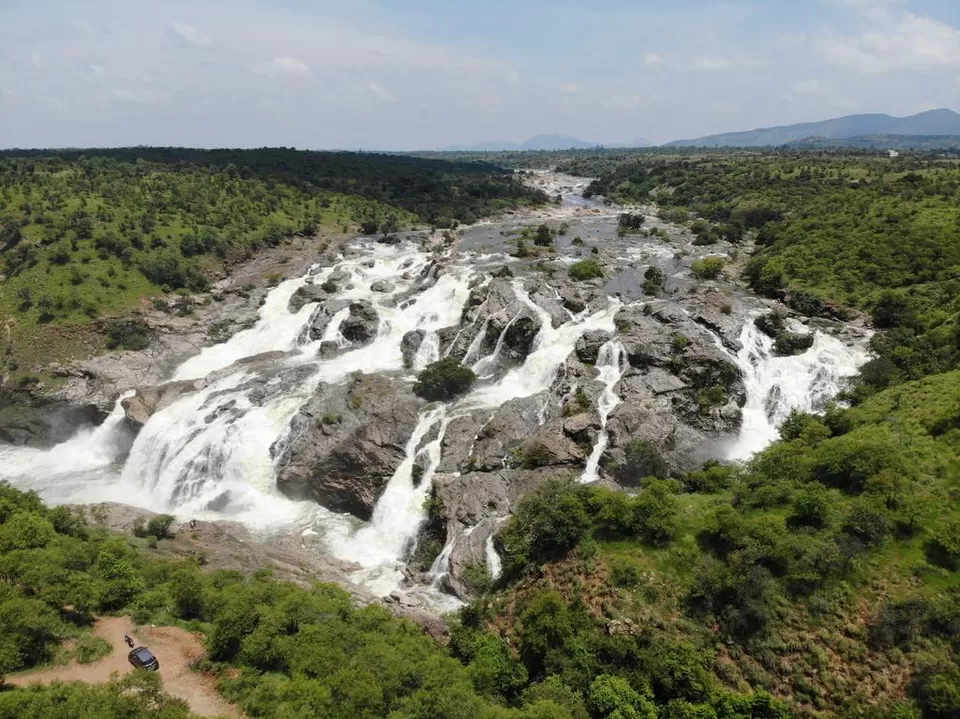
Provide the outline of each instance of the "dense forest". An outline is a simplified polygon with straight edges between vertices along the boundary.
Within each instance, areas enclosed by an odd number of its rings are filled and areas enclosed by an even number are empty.
[[[709,464],[690,475],[669,477],[648,447],[631,447],[623,472],[649,476],[635,496],[560,480],[550,481],[526,497],[495,539],[504,559],[504,576],[454,619],[447,649],[379,607],[353,608],[346,593],[327,585],[307,589],[276,581],[265,570],[249,578],[231,571],[204,571],[202,559],[173,561],[152,555],[150,547],[169,531],[162,518],[146,527],[147,540],[111,534],[68,508],[47,509],[34,495],[3,487],[0,495],[0,671],[7,673],[51,661],[63,640],[83,638],[94,615],[130,612],[138,623],[180,624],[206,633],[209,661],[201,667],[248,716],[575,718],[771,718],[833,716],[876,718],[955,717],[960,710],[960,670],[955,659],[960,628],[960,514],[956,504],[960,448],[960,371],[888,388],[850,409],[831,408],[822,417],[794,413],[781,429],[783,439],[742,467]],[[145,710],[140,693],[120,684],[96,688],[70,686],[0,692],[0,716],[68,717],[79,701],[126,708],[115,716],[188,716],[184,707],[161,695]]]
[[[75,510],[45,507],[35,495],[0,486],[0,676],[53,661],[65,639],[82,646],[94,616],[105,613],[131,613],[136,623],[180,624],[207,634],[208,661],[198,668],[217,680],[220,690],[250,717],[299,717],[425,719],[562,719],[566,717],[655,717],[652,690],[615,672],[565,679],[558,674],[545,675],[537,660],[520,658],[497,634],[477,627],[477,615],[467,610],[465,622],[454,629],[451,648],[443,648],[412,623],[395,618],[383,607],[354,608],[348,594],[333,586],[318,584],[309,589],[275,580],[266,569],[249,578],[231,570],[203,571],[201,557],[189,561],[157,558],[148,549],[168,536],[170,518],[158,517],[145,527],[146,539],[110,534]],[[165,696],[151,678],[131,677],[106,686],[60,685],[0,691],[0,717],[71,719],[75,716],[181,718],[190,716],[184,704]],[[767,695],[737,695],[718,690],[701,698],[714,704],[719,716],[733,719],[787,716]],[[530,610],[541,614],[539,624],[528,617],[523,633],[530,652],[553,645],[556,629],[540,607],[550,600],[546,596]]]
[[[656,202],[670,219],[689,220],[691,212],[716,224],[723,233],[738,240],[749,233],[759,247],[746,270],[746,280],[758,293],[781,298],[802,313],[844,315],[847,308],[869,312],[878,331],[871,344],[876,357],[863,372],[860,390],[869,392],[901,382],[958,367],[960,358],[960,161],[919,155],[894,161],[876,156],[829,153],[712,153],[707,155],[634,159],[605,174],[588,191],[618,202]]]
[[[191,150],[172,148],[136,148],[112,150],[42,151],[7,151],[0,153],[0,312],[10,333],[4,358],[7,372],[52,359],[71,348],[62,325],[89,325],[96,317],[121,315],[144,298],[175,290],[201,292],[221,269],[254,254],[259,248],[278,245],[293,235],[353,233],[379,234],[410,226],[450,227],[508,207],[544,201],[545,196],[522,185],[511,172],[485,163],[457,163],[386,155],[302,152],[290,150]]]

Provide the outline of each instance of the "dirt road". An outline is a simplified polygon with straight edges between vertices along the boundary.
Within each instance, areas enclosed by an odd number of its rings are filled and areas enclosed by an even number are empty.
[[[107,683],[115,672],[121,676],[134,670],[127,658],[128,649],[124,641],[124,635],[129,634],[138,646],[148,646],[160,662],[160,673],[166,693],[186,701],[194,714],[210,717],[229,717],[238,719],[242,716],[238,709],[225,701],[216,690],[212,681],[190,670],[191,662],[205,653],[200,636],[175,627],[145,627],[136,633],[129,617],[104,617],[96,621],[94,634],[106,640],[114,648],[110,655],[93,664],[79,664],[73,661],[68,664],[5,677],[8,683],[21,686],[37,683],[76,681],[91,683]]]

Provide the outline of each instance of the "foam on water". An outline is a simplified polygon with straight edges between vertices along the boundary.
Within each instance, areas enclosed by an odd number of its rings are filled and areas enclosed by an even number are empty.
[[[742,425],[738,438],[728,452],[729,459],[747,459],[779,438],[778,427],[794,408],[803,411],[819,411],[843,389],[845,380],[855,375],[870,356],[861,346],[845,343],[825,333],[817,331],[811,348],[798,356],[778,357],[773,352],[773,340],[756,328],[753,318],[748,317],[740,336],[742,348],[734,357],[743,372],[746,389],[747,400],[742,412]]]
[[[612,339],[603,345],[599,351],[596,365],[598,372],[598,380],[604,383],[604,389],[598,400],[598,411],[601,428],[585,469],[579,480],[583,483],[593,482],[598,480],[599,463],[608,443],[607,421],[611,413],[622,400],[616,392],[616,386],[622,378],[628,366],[625,347],[618,339]]]

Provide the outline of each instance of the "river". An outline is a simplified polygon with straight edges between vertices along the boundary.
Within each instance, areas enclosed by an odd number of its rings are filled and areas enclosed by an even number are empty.
[[[265,532],[297,528],[327,552],[354,565],[352,578],[382,595],[404,582],[404,559],[425,516],[424,503],[442,458],[445,434],[452,422],[472,413],[492,411],[510,401],[541,395],[550,389],[582,334],[598,330],[616,334],[615,317],[624,304],[645,301],[639,288],[644,264],[658,264],[679,297],[690,288],[689,263],[698,253],[717,252],[718,248],[684,248],[684,238],[616,237],[616,211],[580,197],[582,180],[542,174],[535,179],[565,198],[561,206],[519,213],[466,228],[456,245],[440,252],[407,235],[399,244],[382,244],[363,237],[353,243],[334,267],[309,267],[269,292],[255,325],[183,362],[170,379],[210,378],[206,385],[153,415],[134,438],[119,405],[101,427],[81,429],[71,440],[46,451],[0,446],[0,476],[18,487],[36,489],[49,503],[119,502],[189,518],[228,518]],[[599,247],[598,256],[614,269],[602,289],[602,300],[558,320],[524,279],[535,275],[528,266],[517,270],[511,288],[541,328],[522,363],[506,359],[503,344],[511,325],[509,321],[494,341],[484,342],[491,316],[480,318],[468,329],[475,335],[463,357],[482,378],[472,391],[455,402],[426,407],[410,430],[403,459],[388,482],[367,523],[309,502],[288,500],[276,489],[277,459],[289,433],[292,419],[321,384],[344,383],[359,372],[413,378],[416,371],[457,344],[440,345],[440,330],[459,325],[472,290],[490,281],[492,271],[514,261],[507,255],[516,229],[546,221],[567,223],[558,239],[555,262],[564,267],[582,257],[585,245]],[[720,459],[745,459],[777,438],[777,427],[793,406],[807,411],[822,407],[867,358],[863,333],[854,341],[818,329],[812,349],[796,357],[775,357],[770,339],[757,330],[751,318],[766,307],[765,301],[747,296],[737,343],[717,334],[716,343],[741,370],[746,391],[740,434],[715,445]],[[615,337],[603,346],[596,364],[602,389],[597,398],[599,430],[580,480],[596,481],[609,438],[606,421],[623,401],[617,389],[628,368],[624,346]],[[318,306],[314,303],[291,312],[290,299],[302,286],[324,282],[336,273],[341,288],[335,299],[343,303],[317,340],[306,331]],[[374,339],[356,348],[340,333],[349,302],[369,302],[379,319]],[[235,362],[267,352],[285,352],[267,374],[256,373]],[[405,368],[401,347],[405,336],[416,330],[423,336],[412,368]],[[483,547],[492,573],[499,573],[499,559],[488,536]],[[434,562],[434,579],[445,571],[449,550]],[[333,356],[322,348],[336,345]]]

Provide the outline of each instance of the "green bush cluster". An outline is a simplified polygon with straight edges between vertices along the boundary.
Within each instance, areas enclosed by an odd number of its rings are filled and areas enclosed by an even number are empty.
[[[604,277],[604,273],[600,264],[596,260],[590,259],[582,260],[571,265],[568,271],[569,276],[576,281],[584,281]]]
[[[598,487],[588,487],[564,480],[551,479],[521,499],[514,514],[497,536],[497,542],[503,553],[505,571],[514,574],[521,572],[530,564],[563,557],[590,537],[608,538],[635,537],[652,545],[661,545],[669,542],[674,534],[677,509],[671,484],[659,481],[650,481],[636,497],[630,498],[621,493]]]
[[[431,401],[448,401],[468,392],[476,380],[476,375],[470,368],[463,365],[455,357],[447,357],[431,364],[418,374],[413,390],[417,395]]]
[[[725,264],[722,258],[715,256],[709,256],[694,261],[691,265],[691,274],[698,279],[705,280],[710,280],[717,279],[721,274]]]

